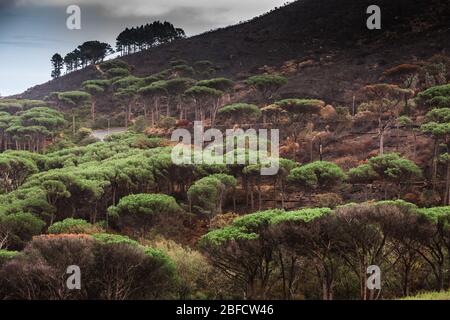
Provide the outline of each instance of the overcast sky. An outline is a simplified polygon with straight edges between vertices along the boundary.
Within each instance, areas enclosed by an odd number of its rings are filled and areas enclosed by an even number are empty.
[[[96,40],[107,42],[114,46],[116,36],[126,27],[136,26],[157,20],[166,20],[185,30],[188,35],[194,35],[215,28],[234,24],[251,18],[283,4],[288,0],[0,0],[0,95],[5,96],[22,92],[31,86],[45,82],[50,79],[50,57],[56,52],[60,52],[63,56],[85,41]],[[81,9],[81,30],[67,30],[66,25],[67,16],[66,7],[74,4],[78,5]]]

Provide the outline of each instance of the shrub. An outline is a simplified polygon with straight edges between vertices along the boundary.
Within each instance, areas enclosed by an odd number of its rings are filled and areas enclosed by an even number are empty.
[[[210,220],[215,215],[221,213],[225,198],[228,190],[236,188],[237,180],[233,176],[222,174],[215,174],[203,178],[195,182],[189,189],[187,193],[190,203],[198,205],[204,209],[209,211],[209,216]]]
[[[120,59],[113,59],[115,60],[111,60],[100,63],[99,66],[102,70],[103,71],[107,71],[113,68],[118,68],[129,69],[130,65],[129,67],[128,63]]]
[[[7,215],[0,215],[0,239],[5,241],[4,246],[10,249],[22,249],[27,242],[31,240],[33,236],[40,234],[46,223],[32,214],[20,212],[16,213]]]
[[[450,300],[450,291],[445,291],[447,292],[432,292],[422,293],[415,296],[412,296],[406,297],[400,300]]]
[[[174,65],[171,69],[172,73],[176,74],[175,75],[183,77],[188,76],[192,76],[195,74],[195,70],[192,67],[185,64],[177,64],[179,65]]]
[[[85,237],[63,236],[59,237],[36,237],[31,241],[20,255],[5,263],[0,271],[0,284],[3,289],[1,295],[10,299],[48,299],[52,300],[59,299],[87,299],[89,296],[88,291],[89,285],[95,278],[92,269],[94,258],[92,250],[93,246],[93,240]],[[81,290],[69,290],[66,285],[67,269],[71,265],[78,265],[82,271],[82,285]]]
[[[379,178],[378,174],[374,171],[372,166],[369,164],[364,164],[354,168],[350,169],[348,173],[349,181],[352,183],[370,183],[378,178]]]
[[[233,88],[234,84],[235,83],[231,80],[226,78],[213,78],[215,79],[203,80],[199,81],[196,85],[199,86],[212,88],[218,90],[225,92],[230,90]]]
[[[88,234],[99,233],[102,229],[89,223],[86,220],[69,218],[62,221],[54,223],[48,229],[48,233],[53,234]]]
[[[34,238],[20,255],[15,255],[0,268],[0,297],[11,299],[104,299],[113,300],[170,298],[177,280],[175,266],[173,262],[165,253],[158,249],[143,247],[134,243],[125,237],[101,234],[92,236],[80,235],[60,235],[42,236]],[[78,265],[82,271],[82,283],[81,290],[69,290],[66,285],[67,269],[69,265]]]
[[[248,78],[244,83],[248,85],[259,91],[265,103],[266,102],[271,99],[272,99],[277,90],[284,86],[288,81],[285,77],[276,75],[258,75]]]
[[[182,210],[173,197],[162,194],[137,194],[124,197],[119,202],[117,206],[109,207],[108,212],[109,214],[118,218],[121,226],[133,226],[141,229],[141,232],[147,232],[149,228],[174,216],[180,214]]]
[[[0,248],[0,268],[7,262],[12,259],[16,257],[20,254],[19,252],[15,251],[1,250]]]
[[[450,84],[432,87],[418,94],[418,99],[422,104],[428,108],[437,108],[450,107]]]
[[[305,188],[324,189],[328,189],[338,185],[346,178],[345,174],[342,169],[338,166],[336,164],[324,161],[318,161],[293,169],[290,173],[288,177],[288,181],[294,184],[299,185]]]
[[[92,130],[88,128],[80,128],[76,133],[74,139],[75,137],[76,142],[80,142],[82,140],[91,136],[92,132]]]
[[[137,118],[133,126],[134,131],[138,133],[143,133],[145,129],[149,126],[149,122],[144,118],[146,117],[141,116]]]
[[[375,157],[369,159],[369,164],[378,175],[384,179],[396,182],[404,181],[403,182],[422,177],[422,172],[420,168],[413,162],[407,159],[403,158],[399,155],[395,153],[389,153],[391,154],[386,154]]]
[[[261,117],[262,113],[260,109],[256,105],[243,103],[237,103],[222,107],[218,112],[218,115],[226,119],[229,119],[235,122],[241,123],[245,121],[257,121]]]
[[[210,295],[211,288],[214,284],[213,273],[212,267],[201,253],[188,247],[186,247],[169,240],[159,240],[152,244],[152,246],[166,253],[166,254],[174,263],[178,280],[175,287],[177,298],[182,300],[189,299],[200,299],[205,298]]]
[[[278,105],[288,112],[295,114],[318,114],[325,105],[325,102],[321,100],[309,99],[285,99],[274,103]]]
[[[92,283],[92,289],[94,297],[101,299],[112,300],[137,299],[157,299],[170,298],[177,282],[177,278],[175,266],[173,262],[166,254],[159,250],[131,245],[125,242],[106,242],[102,241],[95,244],[95,259],[94,270],[96,270],[96,281]]]
[[[177,122],[176,118],[170,117],[162,117],[160,121],[158,122],[157,126],[166,130],[168,130],[176,127],[176,122]]]
[[[130,73],[128,69],[122,68],[110,68],[106,73],[108,77],[108,78],[112,78],[125,77],[129,75]]]
[[[97,241],[104,244],[124,244],[136,247],[140,246],[139,245],[138,241],[133,240],[126,236],[104,233],[96,233],[98,234],[93,234],[92,237]]]

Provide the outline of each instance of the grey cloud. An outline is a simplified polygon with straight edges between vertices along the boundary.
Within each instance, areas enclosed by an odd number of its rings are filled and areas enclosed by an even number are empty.
[[[267,10],[282,4],[287,0],[129,0],[125,1],[121,0],[26,0],[15,0],[15,3],[20,6],[32,5],[47,6],[67,6],[76,3],[82,6],[88,5],[93,6],[97,6],[101,8],[109,15],[121,17],[144,16],[160,16],[165,15],[179,8],[187,8],[195,10],[199,12],[209,12],[216,9],[221,9],[221,11],[226,11],[235,16],[245,15],[255,13],[255,11]]]
[[[39,36],[35,36],[19,35],[7,40],[0,40],[0,45],[5,46],[25,47],[28,48],[48,48],[49,45],[54,46],[63,43],[67,43],[70,41],[67,41],[55,38],[43,37]]]
[[[0,0],[0,9],[2,9],[2,8],[11,6],[17,1],[15,0]]]
[[[185,29],[190,35],[211,29],[237,23],[240,21],[246,20],[271,9],[276,6],[282,5],[287,0],[125,0],[20,0],[7,0],[9,3],[13,1],[18,8],[23,8],[32,6],[65,8],[64,7],[76,3],[81,7],[82,13],[88,11],[88,12],[94,8],[97,14],[106,18],[116,20],[129,21],[145,19],[146,21],[159,20],[167,20]]]

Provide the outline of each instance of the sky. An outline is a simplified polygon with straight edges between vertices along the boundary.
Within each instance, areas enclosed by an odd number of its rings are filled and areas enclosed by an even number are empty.
[[[123,29],[148,23],[158,20],[171,22],[177,27],[183,28],[188,36],[193,35],[216,28],[235,24],[261,14],[284,4],[288,0],[0,0],[0,96],[6,96],[23,92],[30,87],[50,80],[51,67],[50,57],[57,52],[63,56],[85,41],[96,40],[107,42],[114,46],[116,37]],[[69,5],[78,5],[81,10],[81,30],[69,30],[65,24],[68,17],[66,10]]]

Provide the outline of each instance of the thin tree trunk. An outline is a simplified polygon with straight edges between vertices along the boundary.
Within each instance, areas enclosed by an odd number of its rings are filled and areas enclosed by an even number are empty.
[[[91,105],[91,116],[93,121],[95,122],[96,110],[95,112],[96,108],[96,103],[94,100]]]
[[[447,165],[446,182],[445,193],[443,201],[443,205],[448,205],[449,203],[449,197],[450,179],[450,160],[449,162],[448,160]]]
[[[72,116],[72,124],[73,134],[74,136],[76,132],[75,125],[75,121],[76,123],[75,118],[75,114],[73,111]]]

